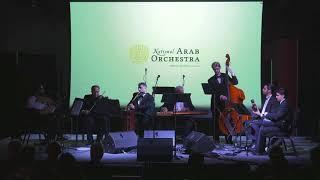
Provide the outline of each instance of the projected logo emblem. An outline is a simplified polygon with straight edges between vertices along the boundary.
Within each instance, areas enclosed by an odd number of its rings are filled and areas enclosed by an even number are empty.
[[[141,64],[147,62],[149,55],[149,48],[146,46],[142,44],[138,44],[133,46],[129,49],[129,53],[130,59],[131,59],[133,63]]]

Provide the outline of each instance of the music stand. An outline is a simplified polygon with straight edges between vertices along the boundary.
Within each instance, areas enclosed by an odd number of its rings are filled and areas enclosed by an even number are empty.
[[[174,124],[174,128],[176,131],[176,110],[175,106],[176,102],[189,102],[192,100],[190,99],[191,93],[166,93],[168,94],[163,94],[161,101],[162,102],[175,105],[174,106],[173,110]],[[174,156],[176,159],[180,159],[176,156],[176,144],[175,142],[174,151]],[[176,132],[175,135],[176,136]],[[174,138],[176,139],[176,137]]]
[[[99,116],[103,117],[107,117],[106,118],[105,126],[106,125],[104,133],[105,137],[107,137],[107,136],[110,131],[110,124],[111,112],[113,108],[111,102],[108,97],[103,97],[98,100],[97,100],[96,104],[94,108],[94,113]]]
[[[72,119],[73,117],[75,119],[76,123],[76,145],[78,141],[78,135],[79,123],[79,119],[78,119],[80,115],[81,110],[84,102],[84,99],[80,98],[75,98],[71,108],[70,111],[70,115]],[[73,125],[72,120],[71,118],[71,132],[70,133],[72,134]]]
[[[79,98],[75,98],[72,106],[70,111],[70,115],[73,116],[79,116],[81,110],[83,105],[83,99]]]
[[[208,83],[201,83],[203,91],[204,91],[204,94],[209,95],[213,94],[211,89]]]
[[[164,87],[159,86],[156,86],[152,87],[153,92],[151,93],[153,94],[159,94],[174,93],[175,91],[175,87],[166,87],[162,86]]]
[[[109,109],[110,111],[110,104],[107,97],[102,97],[104,98],[99,99],[96,104],[94,108],[94,110],[95,114],[103,116],[110,116]]]
[[[214,100],[213,104],[215,105],[213,105],[216,109],[215,102],[215,95],[210,87],[208,83],[201,83],[201,84],[204,94],[209,95],[213,95],[213,102]],[[215,112],[212,113],[214,113],[212,119],[213,117],[213,139],[215,139],[216,127],[215,127],[216,125]],[[215,111],[214,109],[213,111]],[[212,112],[212,109],[211,110]]]

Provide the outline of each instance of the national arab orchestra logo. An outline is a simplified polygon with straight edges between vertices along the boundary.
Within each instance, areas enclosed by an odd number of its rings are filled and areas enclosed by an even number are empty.
[[[131,59],[133,63],[140,64],[147,62],[149,55],[149,48],[146,46],[142,44],[137,44],[133,46],[129,49],[129,53],[130,59]]]

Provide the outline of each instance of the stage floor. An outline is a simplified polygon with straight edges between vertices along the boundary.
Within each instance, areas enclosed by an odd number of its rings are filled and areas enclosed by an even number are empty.
[[[205,165],[223,164],[227,164],[237,162],[242,162],[250,164],[260,164],[265,162],[269,159],[267,155],[254,155],[250,152],[247,153],[243,148],[238,148],[237,146],[224,144],[224,137],[220,137],[220,144],[216,144],[216,148],[210,153],[206,156],[204,161]],[[319,144],[312,142],[308,137],[293,137],[297,152],[297,156],[293,155],[293,151],[291,147],[289,142],[286,142],[288,150],[285,154],[290,164],[302,165],[306,165],[310,164],[310,150]],[[90,150],[88,145],[81,141],[82,136],[78,135],[78,141],[75,141],[77,137],[73,134],[67,134],[63,136],[65,136],[67,140],[61,142],[64,147],[62,152],[69,152],[80,162],[89,162],[90,158]],[[101,162],[107,165],[119,166],[138,165],[144,163],[137,161],[137,157],[136,148],[128,152],[115,154],[106,153],[105,152]],[[29,144],[35,146],[36,150],[36,159],[43,160],[47,158],[45,145],[39,145],[39,138],[37,134],[32,134],[30,138]],[[177,150],[176,157],[169,163],[176,164],[186,164],[190,155],[181,153],[179,150],[183,146],[177,142]],[[0,141],[0,160],[7,160],[7,145],[11,138],[5,138]],[[244,141],[245,137],[242,137],[242,141],[241,146],[244,147],[245,143]],[[239,137],[236,142],[240,144]]]

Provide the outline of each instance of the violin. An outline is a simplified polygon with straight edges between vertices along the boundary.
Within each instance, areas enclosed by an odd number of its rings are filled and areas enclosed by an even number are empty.
[[[136,92],[132,94],[134,95],[132,96],[134,96],[130,101],[127,106],[127,110],[134,110],[133,102],[142,94],[140,92]]]

